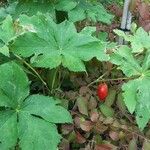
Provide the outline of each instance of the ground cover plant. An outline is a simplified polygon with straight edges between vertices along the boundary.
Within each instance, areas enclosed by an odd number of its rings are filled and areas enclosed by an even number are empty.
[[[121,13],[123,5],[123,1],[112,3],[112,1],[82,0],[10,0],[1,2],[0,13],[0,149],[5,150],[32,150],[36,149],[55,150],[59,149],[66,150],[95,150],[140,149],[149,150],[150,144],[150,131],[149,127],[150,113],[150,36],[148,24],[142,23],[138,24],[139,18],[135,14],[134,22],[131,27],[131,31],[126,32],[118,29],[120,25]],[[147,13],[143,8],[149,8],[149,1],[134,1],[131,6],[139,10],[140,17],[144,16],[148,20]],[[118,37],[122,37],[126,44],[118,45],[117,40]],[[117,8],[120,13],[116,13]]]

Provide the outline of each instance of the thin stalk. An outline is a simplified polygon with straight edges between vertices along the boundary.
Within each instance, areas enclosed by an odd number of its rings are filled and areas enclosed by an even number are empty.
[[[16,57],[23,63],[33,71],[33,72],[40,80],[48,90],[49,91],[50,91],[47,85],[47,84],[42,78],[39,74],[32,66],[19,56],[15,54]]]
[[[58,70],[58,68],[56,68],[54,73],[51,86],[51,90],[54,90],[55,82],[56,82],[56,78]]]
[[[89,87],[94,84],[102,80],[102,78],[106,76],[110,71],[111,70],[107,71],[102,75],[92,82],[87,85],[87,87]],[[116,67],[116,66],[111,69],[112,70],[116,68]]]
[[[105,82],[114,81],[123,80],[127,80],[136,79],[138,77],[120,77],[122,78],[109,79],[102,79],[98,81],[102,81]]]

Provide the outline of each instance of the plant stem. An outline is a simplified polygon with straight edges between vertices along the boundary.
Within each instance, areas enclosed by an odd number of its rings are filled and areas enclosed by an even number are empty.
[[[33,72],[41,81],[48,90],[49,91],[50,91],[47,85],[47,84],[42,78],[39,74],[32,66],[19,56],[15,54],[16,57],[21,61],[28,67],[33,71]]]
[[[95,80],[87,85],[87,87],[89,87],[94,84],[101,81],[104,82],[114,81],[123,80],[129,80],[138,78],[140,76],[130,77],[124,77],[112,79],[103,79],[104,76],[107,75],[108,71],[105,72],[105,73]],[[114,66],[113,70],[115,68]]]
[[[53,91],[55,84],[57,74],[58,70],[58,68],[56,68],[54,72],[52,81],[51,88],[52,92]]]
[[[135,79],[135,77],[129,77],[131,78],[127,77],[120,77],[122,78],[109,79],[102,79],[98,81],[102,81],[105,82],[112,81],[125,80],[127,80]]]
[[[107,71],[102,75],[92,82],[87,85],[87,87],[89,87],[94,84],[100,81],[101,81],[102,78],[107,75],[110,71],[111,70]],[[116,66],[111,69],[112,70],[116,68],[116,67]]]

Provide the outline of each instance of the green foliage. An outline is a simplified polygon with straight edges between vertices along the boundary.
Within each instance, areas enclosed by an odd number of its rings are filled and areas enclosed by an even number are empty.
[[[108,60],[109,57],[105,54],[105,45],[100,42],[97,38],[93,37],[87,33],[86,32],[82,33],[77,33],[76,29],[73,23],[68,22],[66,21],[60,24],[56,24],[51,18],[52,17],[41,15],[43,14],[38,14],[38,15],[31,17],[26,16],[24,15],[19,18],[21,24],[24,28],[28,29],[33,32],[27,32],[17,38],[11,47],[13,53],[24,57],[28,57],[33,56],[31,59],[31,64],[36,67],[38,67],[51,68],[49,69],[55,68],[60,65],[61,65],[68,68],[69,70],[74,71],[85,71],[85,67],[83,61],[88,61],[94,57],[95,57],[99,60]]]
[[[131,44],[132,52],[138,53],[136,52],[141,52],[145,49],[149,49],[150,51],[150,34],[144,31],[145,30],[141,27],[137,29],[136,28],[132,31],[134,32],[130,34],[126,33],[123,33],[125,32],[119,30],[115,30],[115,33],[120,36],[124,38],[125,40],[130,42]]]
[[[6,18],[2,23],[0,27],[0,53],[1,53],[6,56],[9,56],[9,51],[8,44],[10,41],[11,40],[16,37],[16,35],[15,30],[13,26],[13,22],[11,16],[7,16]]]
[[[77,2],[77,3],[76,7],[68,12],[69,20],[70,20],[74,22],[83,20],[87,18],[88,19],[95,22],[98,21],[108,24],[110,24],[113,18],[113,15],[107,13],[106,9],[105,9],[101,3],[95,2],[92,3],[85,0],[76,0]]]
[[[0,7],[0,22],[4,20],[7,16],[8,15],[14,15],[15,13],[15,9],[17,4],[15,1],[14,3],[10,3],[8,6],[4,7]]]
[[[8,7],[4,8],[0,8],[0,20],[2,20],[9,14],[13,15],[13,17],[18,18],[19,15],[21,14],[25,14],[29,16],[32,16],[37,14],[38,12],[46,14],[46,13],[50,14],[51,17],[55,19],[56,17],[55,10],[68,12],[69,20],[74,22],[79,21],[81,21],[85,19],[88,19],[95,22],[98,21],[105,23],[110,24],[113,17],[112,15],[108,13],[101,3],[97,2],[92,2],[92,3],[85,0],[42,0],[16,0],[16,2],[12,3],[10,3]]]
[[[110,62],[111,61],[114,65],[115,64],[119,66],[119,70],[120,68],[126,76],[130,77],[134,75],[141,75],[142,71],[142,69],[140,65],[136,59],[132,54],[132,49],[127,46],[122,46],[120,47],[116,50],[114,52],[111,56]]]
[[[54,7],[52,3],[46,0],[42,1],[38,0],[39,1],[31,0],[19,0],[19,1],[16,6],[15,11],[16,11],[15,16],[19,16],[21,14],[25,14],[30,16],[34,15],[38,12],[45,13],[52,13],[53,15],[54,11]]]
[[[131,80],[124,84],[123,85],[122,87],[124,100],[129,112],[133,114],[135,112],[136,116],[136,120],[139,127],[139,128],[143,130],[150,118],[150,94],[149,90],[150,86],[150,51],[149,53],[150,47],[150,38],[149,34],[145,32],[142,28],[138,28],[132,35],[127,35],[121,31],[117,30],[115,32],[131,43],[131,49],[127,46],[121,46],[115,50],[111,56],[111,57],[110,61],[115,64],[119,66],[119,70],[120,68],[126,76],[131,78]],[[141,53],[135,55],[134,52],[139,52]]]
[[[114,4],[117,5],[122,6],[123,8],[124,1],[122,0],[96,0],[99,1],[104,5],[108,5],[107,6],[112,4],[113,6]]]
[[[58,133],[55,123],[67,123],[65,122],[71,123],[72,121],[70,114],[63,107],[59,106],[59,102],[55,100],[51,97],[47,97],[42,95],[29,95],[29,82],[27,76],[19,66],[13,62],[9,62],[4,64],[0,66],[0,109],[1,107],[0,116],[0,149],[5,150],[14,148],[16,144],[19,144],[19,147],[23,150],[35,149],[39,150],[43,149],[48,150],[51,146],[51,150],[56,150],[57,146],[60,141],[61,137]],[[19,138],[19,143],[17,142]]]

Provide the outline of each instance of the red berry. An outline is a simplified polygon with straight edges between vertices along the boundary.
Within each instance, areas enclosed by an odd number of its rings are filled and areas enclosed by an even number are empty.
[[[102,83],[98,85],[97,94],[100,100],[101,101],[105,101],[106,96],[107,98],[108,92],[108,87],[106,83]]]

